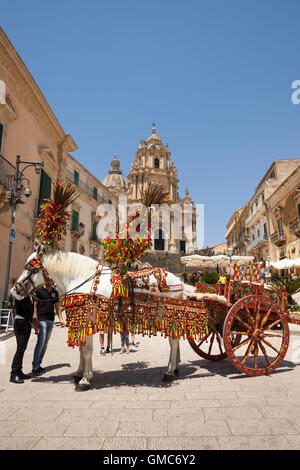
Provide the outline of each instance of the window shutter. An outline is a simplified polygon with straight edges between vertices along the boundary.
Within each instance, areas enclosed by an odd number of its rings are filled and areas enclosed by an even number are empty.
[[[78,186],[79,186],[79,174],[75,169],[74,171],[74,184]]]
[[[3,135],[3,126],[0,122],[0,154],[1,152],[2,141]]]
[[[78,212],[74,210],[73,209],[72,218],[72,226],[71,230],[74,231],[78,230]]]
[[[92,239],[96,241],[97,241],[97,228],[98,222],[93,222],[93,228]]]
[[[278,231],[279,237],[282,237],[283,236],[283,232],[282,219],[280,219],[282,218],[278,219]]]
[[[96,201],[98,197],[97,189],[95,186],[93,189],[93,197]]]

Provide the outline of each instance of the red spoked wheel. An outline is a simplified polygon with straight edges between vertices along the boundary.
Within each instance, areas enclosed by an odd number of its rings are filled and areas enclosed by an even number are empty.
[[[225,359],[227,356],[223,342],[223,339],[221,335],[217,330],[212,328],[213,327],[208,326],[208,332],[202,339],[197,341],[190,339],[189,338],[189,342],[193,350],[200,356],[205,359],[213,361],[219,361]],[[233,347],[239,344],[241,336],[236,334],[233,338],[232,336]]]
[[[257,376],[269,374],[279,366],[285,357],[288,348],[289,340],[289,329],[286,317],[279,312],[273,302],[269,298],[262,296],[251,295],[241,299],[234,304],[229,311],[224,323],[223,336],[225,349],[229,358],[234,366],[239,370],[251,376]],[[233,345],[231,339],[232,335],[238,334],[242,337],[239,345]]]

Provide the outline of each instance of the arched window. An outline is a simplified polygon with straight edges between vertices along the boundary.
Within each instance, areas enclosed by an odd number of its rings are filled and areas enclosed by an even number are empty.
[[[154,166],[155,168],[159,168],[160,167],[159,164],[159,159],[157,158],[155,158],[154,162]]]

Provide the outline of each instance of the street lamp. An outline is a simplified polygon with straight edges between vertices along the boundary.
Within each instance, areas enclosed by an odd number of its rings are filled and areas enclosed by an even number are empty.
[[[10,203],[11,209],[11,215],[9,241],[7,262],[5,286],[4,291],[4,296],[2,304],[2,309],[7,309],[8,305],[8,292],[10,272],[11,258],[12,250],[12,246],[15,241],[16,233],[16,229],[14,224],[15,220],[15,215],[18,204],[25,204],[22,200],[23,193],[27,198],[31,196],[32,192],[30,188],[30,183],[28,178],[23,175],[24,171],[29,167],[34,166],[36,174],[40,174],[41,169],[44,165],[44,162],[33,162],[21,161],[20,157],[21,156],[17,155],[16,160],[16,168],[12,183],[6,192],[6,196]],[[26,165],[21,172],[20,168],[21,163]],[[24,181],[26,181],[26,188],[24,185]]]
[[[231,258],[233,253],[233,249],[232,247],[228,247],[228,250],[227,250],[229,258],[230,258],[230,272],[229,274],[231,279],[232,264],[232,260]]]
[[[271,281],[271,277],[270,260],[271,260],[270,256],[267,256],[266,259],[265,277],[265,279],[266,284],[269,284]]]

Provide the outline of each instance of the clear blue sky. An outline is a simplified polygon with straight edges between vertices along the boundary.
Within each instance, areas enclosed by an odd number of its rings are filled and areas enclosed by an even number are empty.
[[[101,180],[106,176],[114,153],[118,154],[123,172],[127,177],[140,138],[147,138],[151,133],[152,121],[156,123],[157,133],[167,142],[178,169],[180,196],[187,186],[195,203],[205,203],[205,246],[223,241],[227,223],[234,209],[248,202],[260,180],[274,159],[300,157],[300,107],[291,103],[291,83],[300,78],[300,2],[296,0],[111,0],[91,0],[13,1],[1,0],[1,25],[34,77],[65,131],[71,133],[79,148],[73,155]]]

